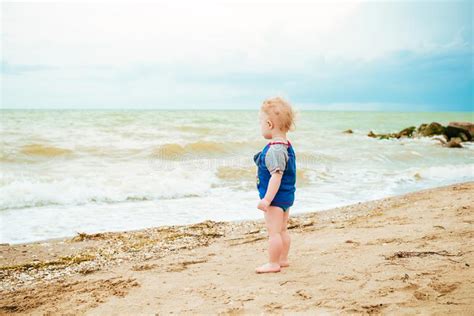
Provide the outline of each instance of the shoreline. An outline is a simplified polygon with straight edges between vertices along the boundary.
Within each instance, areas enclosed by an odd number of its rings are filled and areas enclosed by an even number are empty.
[[[204,221],[180,225],[176,224],[161,225],[127,230],[111,230],[100,232],[86,233],[82,232],[78,232],[74,235],[70,235],[59,237],[54,237],[31,241],[15,243],[4,242],[0,242],[0,251],[2,247],[12,247],[25,245],[42,244],[65,242],[74,238],[82,234],[91,235],[109,234],[132,233],[136,233],[147,230],[171,227],[186,227],[196,225],[205,222],[240,224],[244,222],[257,222],[263,220],[263,217],[257,220],[253,219],[227,220],[222,221],[209,219]],[[313,211],[297,213],[290,216],[294,218],[304,216],[307,214],[323,213],[328,212],[337,212],[337,211],[351,206],[375,202],[398,197],[413,193],[416,193],[434,189],[456,185],[461,185],[466,183],[470,183],[470,181],[465,182],[460,182],[438,186],[425,188],[418,190],[407,192],[409,193],[396,194],[383,197],[346,204],[346,205]]]
[[[291,265],[279,273],[262,277],[254,277],[254,267],[266,260],[266,233],[263,220],[244,220],[220,222],[208,221],[187,225],[172,225],[129,231],[88,234],[10,245],[0,245],[1,313],[49,313],[101,314],[120,313],[149,314],[153,311],[196,313],[236,313],[335,312],[364,313],[393,312],[400,308],[406,312],[423,311],[433,313],[474,309],[474,300],[465,294],[474,291],[473,279],[474,247],[465,244],[474,237],[473,228],[474,182],[463,182],[319,211],[290,215],[289,229],[293,239],[290,254]],[[293,291],[286,299],[277,293],[258,294],[265,285],[264,279],[278,287]],[[370,296],[377,304],[364,303],[368,294],[363,295],[368,281],[377,295]],[[255,290],[253,296],[245,289],[235,289],[234,282],[240,278],[240,283]],[[368,267],[377,272],[381,281],[372,280]],[[430,262],[439,269],[437,273],[428,272]],[[409,267],[412,261],[416,263],[404,272],[391,270]],[[402,248],[410,244],[417,245],[410,251]],[[386,272],[393,272],[392,279],[384,279]],[[442,298],[454,303],[436,304]],[[410,283],[430,278],[430,283]],[[340,300],[347,295],[354,296],[351,301]],[[186,299],[180,306],[176,300],[182,296]],[[327,273],[334,273],[333,278],[325,280]],[[449,276],[448,281],[441,280],[440,275]],[[360,263],[360,256],[364,257],[366,265]],[[152,279],[159,284],[154,285],[147,279]],[[24,300],[25,293],[33,293]],[[179,290],[186,283],[184,292]],[[407,302],[399,302],[403,296]],[[376,287],[377,281],[384,286]],[[240,260],[247,264],[239,265]]]

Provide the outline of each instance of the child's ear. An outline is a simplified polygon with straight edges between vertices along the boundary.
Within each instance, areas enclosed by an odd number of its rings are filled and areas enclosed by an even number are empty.
[[[273,128],[273,123],[269,120],[267,120],[267,124],[270,130],[271,129]]]

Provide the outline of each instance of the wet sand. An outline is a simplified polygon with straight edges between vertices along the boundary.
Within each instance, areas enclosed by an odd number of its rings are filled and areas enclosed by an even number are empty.
[[[279,273],[256,274],[253,269],[267,260],[267,240],[263,221],[217,222],[208,221],[194,225],[161,227],[137,231],[89,235],[81,234],[75,237],[21,245],[0,245],[0,314],[82,314],[93,315],[218,314],[231,315],[278,314],[426,314],[433,315],[474,314],[474,181],[415,192],[403,195],[356,204],[320,212],[292,215],[289,226],[291,238],[290,265]]]

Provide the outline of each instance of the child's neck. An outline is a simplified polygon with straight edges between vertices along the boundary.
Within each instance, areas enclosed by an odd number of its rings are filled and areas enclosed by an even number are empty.
[[[284,134],[276,134],[272,135],[272,139],[271,140],[272,142],[279,141],[288,142],[286,135],[286,133],[282,133]]]

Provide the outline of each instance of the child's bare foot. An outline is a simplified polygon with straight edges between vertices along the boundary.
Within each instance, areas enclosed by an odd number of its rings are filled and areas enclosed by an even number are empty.
[[[289,264],[288,260],[280,260],[279,265],[280,263],[280,267],[288,267],[289,265]]]
[[[280,272],[280,265],[278,264],[267,263],[255,269],[256,273],[261,273],[276,272]]]

